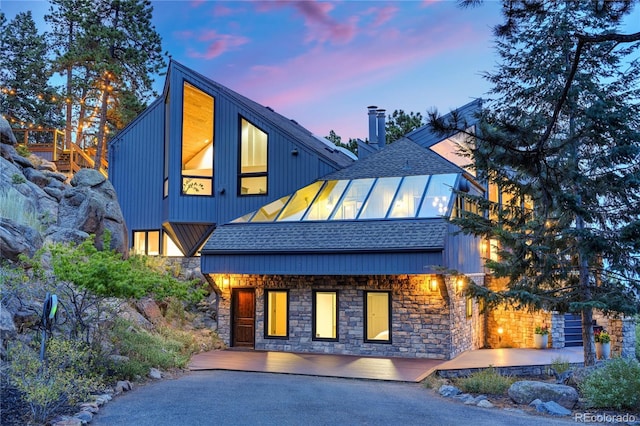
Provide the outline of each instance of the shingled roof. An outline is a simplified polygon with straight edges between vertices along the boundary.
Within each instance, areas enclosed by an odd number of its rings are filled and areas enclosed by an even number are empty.
[[[326,253],[345,252],[420,251],[443,250],[448,226],[442,219],[428,220],[357,221],[344,221],[312,222],[228,224],[217,228],[202,250],[202,254],[265,253]]]
[[[350,166],[327,175],[322,179],[353,179],[383,177],[394,177],[420,175],[431,175],[464,172],[461,168],[445,159],[428,148],[424,148],[407,138],[402,138],[386,146],[381,150],[370,155],[365,158],[354,163]]]

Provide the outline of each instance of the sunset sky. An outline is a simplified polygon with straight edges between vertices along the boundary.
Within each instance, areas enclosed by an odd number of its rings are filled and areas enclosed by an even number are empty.
[[[496,60],[492,45],[491,27],[501,22],[500,2],[488,0],[480,7],[464,9],[457,7],[455,1],[354,1],[350,0],[326,2],[308,1],[220,1],[186,0],[182,1],[152,1],[154,8],[153,22],[172,58],[222,84],[296,121],[317,135],[326,136],[332,129],[346,141],[350,138],[367,138],[367,105],[375,105],[391,113],[396,109],[424,114],[435,108],[444,113],[485,95],[489,87],[481,74],[494,68]],[[45,27],[42,17],[49,7],[47,1],[2,0],[0,4],[9,21],[20,11],[31,10],[40,29]],[[160,91],[164,79],[158,76],[155,87]]]

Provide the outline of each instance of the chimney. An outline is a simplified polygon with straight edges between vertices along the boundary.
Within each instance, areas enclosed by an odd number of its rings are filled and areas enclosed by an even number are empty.
[[[380,149],[384,148],[386,144],[386,137],[385,118],[386,118],[384,109],[377,109],[377,127],[378,145]]]
[[[377,142],[377,137],[376,114],[377,106],[368,106],[369,128],[369,144],[375,145]]]

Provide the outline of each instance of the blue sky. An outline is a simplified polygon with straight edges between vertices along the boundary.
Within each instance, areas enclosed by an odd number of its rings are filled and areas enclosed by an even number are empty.
[[[345,140],[367,137],[367,106],[376,105],[390,113],[397,109],[424,114],[435,107],[443,113],[485,95],[489,87],[481,74],[494,68],[496,61],[492,45],[491,27],[501,22],[500,2],[488,0],[481,7],[462,9],[453,1],[424,0],[420,1],[250,1],[234,1],[175,0],[171,1],[152,1],[154,8],[153,22],[162,39],[163,47],[174,59],[224,85],[296,121],[319,136],[327,136],[332,129]],[[10,20],[20,11],[31,10],[38,25],[45,28],[42,17],[49,7],[47,1],[1,0],[0,6]],[[156,88],[161,89],[164,78],[157,77]]]

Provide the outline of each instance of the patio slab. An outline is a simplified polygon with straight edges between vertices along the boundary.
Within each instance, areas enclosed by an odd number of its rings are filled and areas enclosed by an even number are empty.
[[[495,367],[510,367],[548,365],[558,358],[562,358],[571,363],[583,363],[582,346],[572,348],[539,350],[535,349],[484,349],[465,352],[454,359],[449,361],[418,358],[391,358],[327,354],[229,350],[205,352],[193,356],[189,366],[190,370],[219,370],[244,371],[289,374],[409,382],[419,382],[437,370],[456,370]]]

